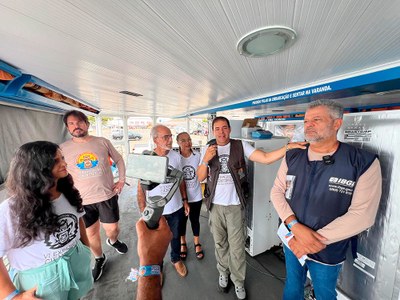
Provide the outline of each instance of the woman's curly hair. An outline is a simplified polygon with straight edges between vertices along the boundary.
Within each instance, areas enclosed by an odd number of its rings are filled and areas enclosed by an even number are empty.
[[[52,171],[55,164],[55,157],[59,148],[58,145],[47,141],[37,141],[24,144],[17,150],[11,162],[6,184],[10,197],[10,207],[11,215],[16,225],[17,233],[16,238],[18,247],[22,247],[28,245],[31,241],[36,239],[43,234],[47,237],[51,234],[55,232],[58,227],[58,217],[54,213],[52,207],[50,190],[56,183]],[[72,206],[76,207],[78,212],[83,212],[82,199],[78,190],[74,187],[71,175],[60,179],[57,182],[57,190],[63,194]]]

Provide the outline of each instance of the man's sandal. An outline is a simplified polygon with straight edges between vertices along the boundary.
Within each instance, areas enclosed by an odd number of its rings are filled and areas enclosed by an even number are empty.
[[[181,243],[181,249],[180,254],[181,260],[186,260],[187,256],[187,244],[185,243]],[[186,250],[182,251],[182,247],[186,248],[184,249]]]
[[[199,261],[200,260],[204,258],[204,254],[203,250],[197,251],[196,252],[196,247],[201,247],[201,244],[199,243],[194,245],[195,249],[196,257]]]

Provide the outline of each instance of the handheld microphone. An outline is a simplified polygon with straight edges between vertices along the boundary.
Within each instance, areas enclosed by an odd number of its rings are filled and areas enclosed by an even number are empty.
[[[205,144],[210,146],[212,145],[215,145],[216,143],[216,139],[212,139],[210,140]]]
[[[215,138],[213,139],[209,140],[206,145],[210,146],[217,145],[216,139]],[[219,155],[217,153],[216,151],[216,155]],[[217,151],[217,148],[216,149]]]
[[[334,159],[331,155],[327,155],[322,157],[323,159],[324,164],[329,165],[330,165],[334,164],[335,160]]]

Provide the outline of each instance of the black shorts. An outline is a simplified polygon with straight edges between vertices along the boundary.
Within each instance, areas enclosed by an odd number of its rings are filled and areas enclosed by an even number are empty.
[[[86,227],[89,227],[99,220],[103,223],[115,223],[119,221],[119,212],[118,199],[118,195],[115,196],[108,200],[93,204],[88,205],[84,205],[85,213],[83,217],[84,222]]]

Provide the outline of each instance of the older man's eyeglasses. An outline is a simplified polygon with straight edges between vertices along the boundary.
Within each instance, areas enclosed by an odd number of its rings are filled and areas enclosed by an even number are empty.
[[[157,137],[165,141],[170,140],[168,139],[172,138],[172,134],[168,134],[170,135],[159,136]]]

